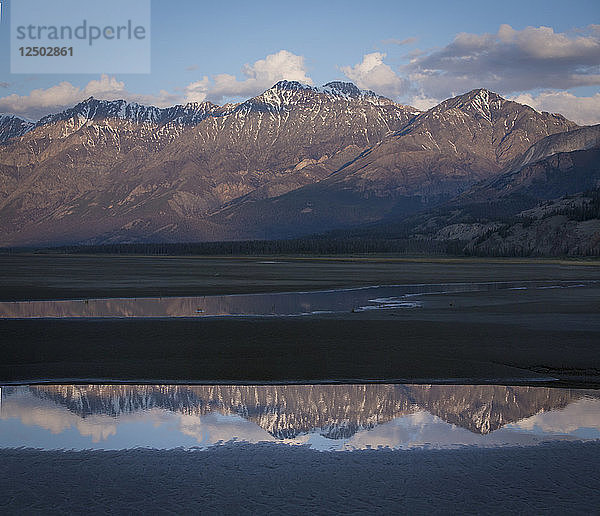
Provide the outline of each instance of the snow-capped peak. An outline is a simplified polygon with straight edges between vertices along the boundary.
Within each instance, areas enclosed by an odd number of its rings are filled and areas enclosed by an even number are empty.
[[[281,80],[276,83],[270,90],[290,90],[294,91],[305,90],[315,90],[312,86],[302,83],[298,81],[293,81]]]
[[[10,114],[0,114],[0,143],[16,137],[22,136],[31,130],[35,126],[35,122],[30,121]]]
[[[364,97],[378,97],[372,90],[360,90],[357,86],[350,82],[332,81],[321,87],[322,91],[332,94],[355,98]]]
[[[495,112],[507,101],[498,94],[483,88],[479,88],[449,99],[430,109],[429,112],[434,113],[440,113],[449,110],[456,109],[466,113],[470,113],[476,116],[484,119],[491,123],[493,122]]]
[[[330,82],[320,87],[312,86],[295,81],[282,80],[261,94],[239,105],[235,110],[239,114],[254,110],[259,111],[278,112],[293,106],[317,100],[317,102],[337,102],[341,100],[346,102],[361,101],[366,101],[372,104],[381,105],[394,104],[391,100],[382,97],[369,90],[362,90],[352,83],[337,81]]]
[[[110,118],[128,120],[140,123],[147,122],[157,123],[160,119],[162,109],[151,106],[144,106],[134,102],[129,103],[124,100],[117,100],[111,101],[95,99],[94,97],[90,97],[75,106],[60,113],[42,118],[37,125],[42,125],[62,120],[67,120],[72,118],[76,118],[82,121],[87,121]]]
[[[176,123],[180,125],[194,125],[212,114],[217,114],[223,109],[209,102],[191,103],[164,108],[142,105],[135,102],[128,102],[124,100],[101,100],[90,97],[75,106],[60,113],[47,116],[38,121],[36,125],[39,126],[63,120],[76,119],[81,123],[85,123],[96,120],[113,119],[119,119],[141,124],[147,123],[160,125],[170,123]]]

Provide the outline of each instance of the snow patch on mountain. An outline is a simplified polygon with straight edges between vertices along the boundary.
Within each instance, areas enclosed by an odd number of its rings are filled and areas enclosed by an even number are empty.
[[[23,119],[13,115],[4,115],[0,114],[0,144],[12,138],[23,136],[35,126],[35,123],[31,121]]]
[[[152,106],[145,106],[134,102],[130,103],[123,100],[108,101],[100,100],[91,97],[69,109],[54,115],[49,115],[39,120],[36,126],[41,126],[71,119],[79,120],[80,125],[96,120],[111,119],[125,120],[139,124],[150,124],[163,125],[169,123],[176,123],[182,125],[195,125],[211,114],[221,111],[220,107],[208,102],[196,103],[189,103],[185,105],[178,105],[167,108],[159,108]]]

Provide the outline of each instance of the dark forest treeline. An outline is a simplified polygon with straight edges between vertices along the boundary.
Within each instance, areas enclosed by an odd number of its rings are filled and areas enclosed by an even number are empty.
[[[556,244],[550,249],[539,249],[536,242],[527,242],[516,245],[506,240],[516,226],[527,228],[548,217],[559,215],[565,216],[569,221],[580,222],[600,218],[600,189],[594,189],[583,194],[564,196],[563,200],[576,199],[582,195],[587,198],[584,202],[563,206],[556,206],[541,217],[517,212],[525,206],[530,207],[536,204],[531,199],[526,203],[523,198],[508,199],[501,209],[498,203],[482,203],[467,205],[459,209],[455,207],[441,207],[428,213],[429,218],[438,218],[447,222],[468,224],[494,221],[502,224],[471,240],[436,240],[433,231],[430,236],[421,234],[415,238],[414,231],[425,220],[421,214],[402,220],[379,222],[353,229],[333,230],[323,234],[293,239],[168,243],[123,243],[92,245],[70,245],[42,248],[0,248],[0,254],[38,253],[43,254],[88,254],[155,255],[243,256],[260,255],[314,255],[414,254],[429,255],[511,257],[538,256],[568,256],[599,257],[600,247],[597,242],[590,242],[570,248],[566,238],[561,234],[555,235]],[[537,201],[538,207],[551,206],[557,201]],[[489,240],[496,235],[496,241]]]
[[[412,254],[416,253],[433,254],[460,254],[464,244],[424,240],[396,239],[371,239],[351,238],[347,239],[305,238],[303,239],[208,242],[171,243],[133,243],[73,246],[64,246],[40,249],[19,249],[3,250],[4,253],[18,253],[26,251],[39,253],[64,254],[129,254],[152,255],[230,255],[234,256],[257,255],[323,255],[387,253]]]
[[[589,249],[572,249],[559,247],[549,253],[540,251],[534,246],[520,246],[499,242],[486,246],[470,245],[468,241],[457,240],[443,241],[428,239],[315,239],[248,241],[169,243],[133,243],[94,245],[74,245],[46,248],[14,248],[0,249],[0,254],[20,254],[24,253],[47,254],[147,255],[162,256],[249,256],[272,255],[305,255],[309,256],[387,254],[409,255],[503,257],[533,257],[554,256],[573,257],[578,256],[591,258],[600,256],[600,250],[595,246]],[[474,240],[475,245],[490,235],[486,234]]]

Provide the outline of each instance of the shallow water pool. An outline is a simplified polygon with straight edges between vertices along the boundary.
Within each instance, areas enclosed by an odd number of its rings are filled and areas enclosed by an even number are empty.
[[[518,297],[523,291],[557,289],[582,289],[595,286],[600,282],[592,280],[570,281],[549,280],[545,281],[531,281],[421,284],[376,286],[303,292],[266,293],[185,297],[143,298],[116,298],[34,301],[0,302],[0,318],[138,318],[230,316],[298,316],[328,313],[342,313],[397,309],[418,309],[426,305],[428,296],[446,296],[451,304],[453,295],[475,293],[506,292]]]
[[[0,423],[0,448],[29,447],[44,449],[130,449],[140,447],[163,449],[184,448],[205,448],[232,441],[251,443],[273,442],[283,445],[306,445],[317,450],[338,451],[383,447],[392,449],[521,446],[530,446],[549,441],[600,440],[600,391],[518,386],[460,385],[364,384],[360,385],[54,385],[6,386],[1,390]]]

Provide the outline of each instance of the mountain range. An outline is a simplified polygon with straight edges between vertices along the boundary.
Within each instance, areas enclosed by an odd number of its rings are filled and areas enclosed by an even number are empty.
[[[599,126],[581,128],[559,114],[542,113],[481,88],[447,100],[424,112],[360,89],[350,83],[332,82],[318,88],[284,80],[261,94],[242,103],[219,106],[206,102],[161,109],[120,101],[88,99],[70,109],[34,122],[9,115],[0,115],[0,243],[1,247],[136,242],[172,242],[294,238],[334,230],[368,235],[378,231],[393,237],[393,228],[415,239],[458,242],[468,252],[494,252],[493,232],[507,224],[506,217],[537,209],[540,202],[554,200],[564,213],[564,195],[580,195],[569,207],[593,205],[593,191],[599,187]],[[584,252],[578,240],[559,252]],[[596,238],[596,225],[588,223],[582,234]],[[538,215],[523,215],[530,221]]]

